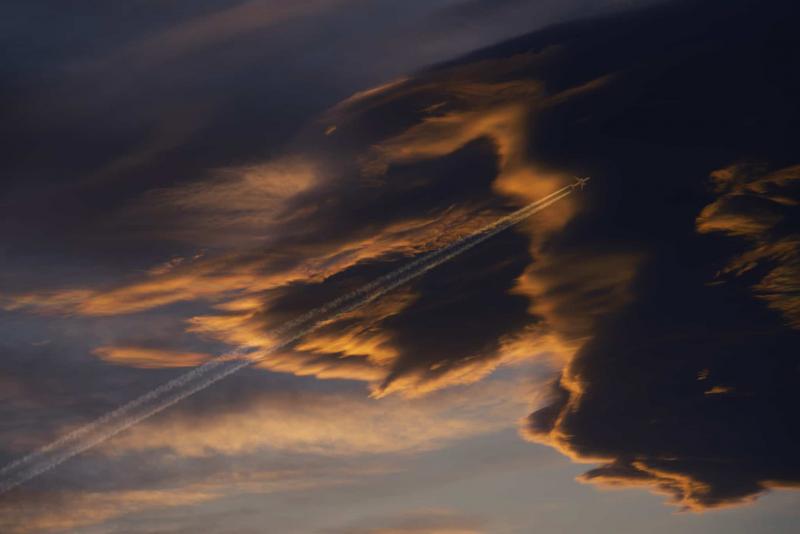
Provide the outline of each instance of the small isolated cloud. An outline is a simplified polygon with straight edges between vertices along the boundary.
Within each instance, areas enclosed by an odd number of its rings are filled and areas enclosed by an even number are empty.
[[[93,354],[105,362],[112,364],[144,369],[172,368],[181,367],[193,367],[201,364],[212,357],[208,354],[189,352],[174,351],[155,348],[131,346],[101,346],[93,350]]]

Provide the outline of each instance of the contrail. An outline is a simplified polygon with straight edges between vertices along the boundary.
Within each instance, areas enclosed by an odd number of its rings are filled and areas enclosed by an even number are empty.
[[[343,296],[310,311],[279,327],[273,334],[276,343],[265,349],[250,351],[240,350],[220,356],[185,373],[88,424],[9,464],[0,471],[0,493],[4,493],[53,468],[72,457],[85,451],[239,370],[263,359],[269,354],[282,349],[340,316],[372,301],[401,285],[423,274],[571,194],[577,185],[573,184],[561,189],[439,249],[429,252],[401,267]]]

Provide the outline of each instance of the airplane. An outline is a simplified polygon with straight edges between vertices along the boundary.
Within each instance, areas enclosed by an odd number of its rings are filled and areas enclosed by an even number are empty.
[[[580,188],[580,190],[583,190],[586,185],[589,181],[591,177],[588,176],[583,178],[576,177],[576,182],[571,185],[572,189]]]

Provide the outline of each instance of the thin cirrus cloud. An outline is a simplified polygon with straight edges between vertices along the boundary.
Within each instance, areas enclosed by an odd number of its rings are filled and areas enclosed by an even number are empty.
[[[250,454],[266,450],[336,457],[361,457],[365,455],[408,454],[444,448],[446,444],[512,427],[534,400],[526,395],[531,387],[516,379],[491,379],[484,382],[437,392],[419,399],[387,398],[376,401],[357,394],[281,392],[260,394],[244,406],[199,417],[195,413],[178,410],[172,414],[141,425],[137,431],[114,438],[102,447],[102,454],[113,456],[145,451],[169,450],[183,458]]]
[[[231,39],[254,32],[261,31],[296,18],[318,15],[353,0],[314,0],[306,2],[295,2],[288,0],[251,0],[188,20],[128,45],[122,52],[117,52],[125,59],[133,59],[148,67],[152,67],[154,63],[173,61],[186,54],[195,53],[221,44]]]
[[[312,465],[302,468],[287,467],[276,464],[261,466],[250,465],[248,469],[235,473],[223,469],[209,470],[194,475],[170,469],[170,461],[159,462],[151,458],[150,465],[158,464],[162,470],[161,474],[150,473],[150,485],[158,484],[158,488],[136,487],[136,483],[114,488],[85,488],[61,491],[43,491],[8,500],[0,505],[0,524],[6,533],[25,534],[35,532],[69,532],[81,528],[103,527],[104,523],[136,514],[149,514],[211,503],[224,498],[242,494],[289,494],[310,490],[343,487],[362,477],[368,477],[388,473],[387,467],[365,464],[352,466]],[[122,464],[120,474],[131,471],[131,465]]]
[[[125,211],[124,218],[145,221],[151,218],[158,222],[161,237],[195,244],[221,247],[250,242],[263,244],[271,241],[274,233],[285,234],[290,224],[312,211],[315,206],[306,206],[300,210],[291,209],[294,200],[315,188],[322,179],[323,171],[311,159],[298,156],[281,158],[264,164],[240,168],[219,169],[212,178],[175,187],[150,190],[139,203]]]
[[[65,493],[57,496],[50,495],[45,508],[33,499],[21,502],[4,503],[0,508],[3,518],[0,523],[6,533],[14,534],[24,534],[33,532],[62,531],[98,524],[126,513],[131,513],[156,507],[187,506],[204,502],[214,498],[214,493],[205,487],[176,490],[133,490]]]
[[[393,516],[383,517],[372,517],[366,518],[351,526],[328,528],[320,530],[317,534],[482,534],[486,532],[486,521],[481,518],[451,509],[431,509],[429,510],[415,510]]]
[[[64,491],[37,490],[12,496],[0,508],[3,528],[15,533],[76,528],[103,523],[129,514],[150,513],[217,501],[238,494],[285,494],[329,487],[345,487],[394,471],[397,459],[444,448],[453,443],[513,427],[515,419],[529,407],[529,385],[518,379],[493,379],[464,388],[447,390],[419,400],[385,399],[377,402],[359,394],[286,391],[258,391],[222,408],[213,404],[171,412],[167,417],[150,420],[133,433],[121,434],[81,461],[103,462],[97,477],[84,477]],[[437,515],[438,525],[452,524]],[[231,471],[231,462],[238,467]]]

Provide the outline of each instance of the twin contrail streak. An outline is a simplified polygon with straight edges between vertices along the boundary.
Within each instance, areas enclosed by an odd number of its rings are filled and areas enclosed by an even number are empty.
[[[340,316],[380,297],[388,292],[436,267],[569,195],[576,186],[570,185],[516,211],[444,247],[427,253],[405,265],[347,294],[302,315],[278,328],[273,334],[276,343],[265,349],[249,351],[242,350],[220,356],[185,373],[90,423],[15,461],[0,470],[0,494],[5,492],[57,466],[68,459],[97,445],[119,433],[241,369],[259,361],[269,354],[282,349]]]

